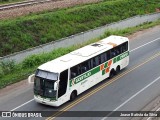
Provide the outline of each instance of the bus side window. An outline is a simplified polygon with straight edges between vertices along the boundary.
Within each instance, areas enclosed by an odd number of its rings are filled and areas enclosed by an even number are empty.
[[[96,56],[95,59],[95,63],[97,67],[101,62],[100,59],[100,56]]]
[[[89,70],[92,69],[91,64],[91,60],[92,59],[88,60]]]
[[[110,51],[110,50],[106,52],[107,56],[107,61],[111,58]]]
[[[122,45],[120,45],[119,47],[118,45],[119,54],[123,53],[122,52]]]
[[[111,58],[115,57],[116,55],[116,53],[115,48],[112,48],[111,51]]]
[[[77,76],[75,72],[71,72],[71,79]]]
[[[123,43],[121,47],[122,53],[128,50],[128,42],[124,42],[126,43]]]
[[[74,78],[79,75],[78,65],[75,66],[71,68],[70,77],[71,79]]]
[[[122,48],[122,53],[125,52],[125,45],[123,43]]]
[[[120,45],[121,53],[123,53],[124,49],[123,51],[124,47],[123,49],[123,45],[124,44]]]
[[[94,57],[92,60],[92,68],[96,67],[96,61]]]
[[[100,61],[99,62],[99,57],[97,56],[91,59],[91,68],[93,68],[97,66],[98,66]]]
[[[122,47],[118,46],[115,48],[116,54],[117,55],[121,54],[121,48]]]
[[[103,62],[107,61],[107,54],[105,53],[103,53],[100,55],[101,59],[101,63],[105,63]]]
[[[126,44],[126,52],[128,49],[128,42],[124,43]]]
[[[91,64],[91,69],[94,68],[94,64],[93,59],[90,60]]]
[[[90,62],[89,64],[90,61],[88,60],[82,63],[81,64],[81,72],[83,73],[89,70],[90,68],[90,64],[89,66]]]

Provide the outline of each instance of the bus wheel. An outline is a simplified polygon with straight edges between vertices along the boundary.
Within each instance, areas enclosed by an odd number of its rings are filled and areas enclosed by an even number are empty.
[[[116,70],[116,74],[118,74],[120,71],[120,66],[117,66]]]
[[[109,79],[111,79],[115,74],[115,70],[113,68],[110,72]]]
[[[73,101],[77,96],[77,92],[75,91],[74,90],[71,94],[70,99],[70,101]]]

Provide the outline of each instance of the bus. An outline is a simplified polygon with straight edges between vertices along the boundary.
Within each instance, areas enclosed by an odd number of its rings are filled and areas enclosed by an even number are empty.
[[[99,41],[83,47],[53,60],[43,64],[39,66],[35,73],[28,79],[29,81],[34,79],[34,98],[36,102],[52,106],[59,106],[70,100],[72,101],[73,100],[80,94],[93,86],[107,78],[111,78],[118,73],[129,64],[129,39],[125,37],[112,35]]]

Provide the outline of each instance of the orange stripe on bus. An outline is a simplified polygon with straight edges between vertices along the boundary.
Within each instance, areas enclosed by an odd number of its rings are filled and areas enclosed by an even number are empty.
[[[108,43],[106,43],[113,46],[114,47],[118,46],[117,45],[117,44],[110,42]]]
[[[100,70],[103,70],[104,69],[104,65],[103,63],[100,67]]]
[[[108,62],[108,66],[110,66],[112,64],[112,60],[109,60]]]
[[[105,72],[108,73],[110,68],[109,66],[108,68],[106,68]]]

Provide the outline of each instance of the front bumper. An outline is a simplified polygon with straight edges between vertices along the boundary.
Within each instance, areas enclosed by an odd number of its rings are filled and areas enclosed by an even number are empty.
[[[34,100],[39,103],[51,106],[55,106],[56,107],[60,106],[59,102],[56,100],[51,100],[47,98],[43,98],[37,95],[38,96],[34,95]]]

